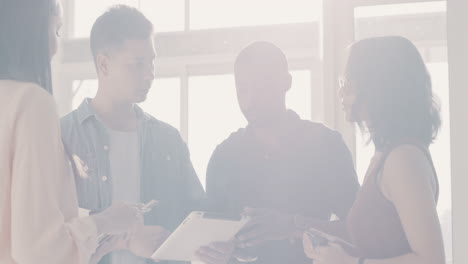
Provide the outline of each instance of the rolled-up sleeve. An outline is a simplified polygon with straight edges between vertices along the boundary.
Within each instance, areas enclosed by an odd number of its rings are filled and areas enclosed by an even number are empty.
[[[88,217],[78,219],[78,209],[76,193],[72,176],[69,172],[60,135],[59,121],[53,98],[48,94],[37,89],[32,89],[33,96],[27,96],[17,109],[18,113],[15,125],[15,134],[12,152],[11,222],[11,250],[14,261],[20,264],[38,263],[59,264],[75,264],[88,263],[97,246],[97,231],[93,220]]]

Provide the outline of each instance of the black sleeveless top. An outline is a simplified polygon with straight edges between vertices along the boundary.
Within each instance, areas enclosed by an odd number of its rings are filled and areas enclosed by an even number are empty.
[[[400,144],[391,148],[387,148],[383,153],[383,155],[374,168],[369,168],[366,174],[364,182],[353,206],[347,218],[346,224],[349,236],[357,248],[350,253],[356,256],[374,259],[380,259],[391,258],[411,253],[411,249],[397,211],[392,202],[387,199],[381,191],[379,175],[380,175],[387,157]],[[436,189],[435,200],[438,200],[439,187],[435,170],[429,150],[425,147],[415,144],[409,144],[415,146],[422,150],[426,155],[432,166],[435,175]]]

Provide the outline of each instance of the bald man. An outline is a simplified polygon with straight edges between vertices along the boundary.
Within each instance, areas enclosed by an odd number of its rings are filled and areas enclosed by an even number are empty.
[[[234,250],[233,245],[218,243],[200,249],[197,256],[206,263],[213,264],[225,263],[236,257],[241,261],[251,261],[256,263],[281,264],[290,263],[294,264],[309,263],[303,252],[302,245],[302,234],[305,229],[328,222],[333,213],[341,219],[345,218],[354,200],[359,186],[350,153],[340,135],[321,124],[300,119],[299,115],[286,107],[285,100],[286,94],[291,87],[292,80],[286,57],[280,49],[271,43],[265,42],[256,42],[242,50],[235,61],[235,79],[238,103],[243,114],[248,122],[248,126],[233,133],[214,150],[207,171],[207,194],[212,210],[229,215],[248,214],[254,219],[238,236],[237,245],[243,248]]]

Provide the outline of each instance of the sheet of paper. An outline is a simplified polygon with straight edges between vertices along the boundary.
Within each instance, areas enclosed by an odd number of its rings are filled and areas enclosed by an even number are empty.
[[[84,217],[89,216],[90,210],[85,209],[83,208],[79,208],[79,212],[78,213],[79,217]]]

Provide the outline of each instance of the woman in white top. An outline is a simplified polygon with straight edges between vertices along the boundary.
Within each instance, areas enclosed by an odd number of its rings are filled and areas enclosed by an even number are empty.
[[[61,140],[58,115],[51,92],[50,58],[55,54],[57,47],[57,37],[61,24],[61,8],[58,0],[1,0],[0,5],[0,264],[44,263],[51,264],[64,264],[87,263],[98,245],[97,236],[101,234],[120,234],[142,219],[139,210],[133,206],[121,204],[114,206],[99,214],[78,219],[78,207],[73,177]]]

